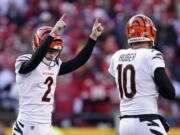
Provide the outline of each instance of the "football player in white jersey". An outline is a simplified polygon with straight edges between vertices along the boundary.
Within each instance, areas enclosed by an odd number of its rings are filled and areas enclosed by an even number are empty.
[[[15,65],[16,81],[19,91],[19,112],[18,117],[13,127],[13,135],[53,135],[53,132],[51,124],[51,119],[53,108],[55,87],[56,85],[56,77],[73,71],[81,66],[86,63],[91,54],[96,42],[97,38],[102,34],[103,28],[100,22],[96,19],[91,32],[90,37],[83,49],[78,53],[76,57],[68,61],[62,61],[57,57],[60,53],[62,51],[63,45],[61,37],[59,36],[59,32],[66,27],[66,23],[63,21],[64,15],[57,22],[53,28],[46,26],[39,28],[35,34],[33,39],[32,44],[34,50],[34,54],[27,54],[19,56],[16,61]]]
[[[167,99],[175,99],[175,91],[173,86],[166,74],[165,69],[165,64],[162,53],[156,50],[152,49],[154,45],[156,33],[156,29],[151,19],[144,15],[135,15],[129,20],[126,26],[126,34],[130,48],[117,51],[112,57],[110,65],[108,70],[115,79],[120,95],[120,122],[119,129],[120,135],[166,135],[166,133],[169,129],[168,125],[162,116],[158,115],[158,109],[157,102],[159,94],[163,97]]]

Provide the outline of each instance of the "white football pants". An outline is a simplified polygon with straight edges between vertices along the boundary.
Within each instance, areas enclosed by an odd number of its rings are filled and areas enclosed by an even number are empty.
[[[27,122],[17,120],[14,124],[13,129],[13,134],[11,135],[54,135],[54,132],[52,127],[51,124],[42,124]]]
[[[147,121],[140,121],[140,119],[138,118],[122,118],[120,121],[119,127],[119,131],[120,135],[167,135],[167,134],[160,120],[159,119]]]

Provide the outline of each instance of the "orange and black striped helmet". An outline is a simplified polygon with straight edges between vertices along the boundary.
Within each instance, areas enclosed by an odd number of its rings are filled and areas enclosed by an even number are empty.
[[[46,26],[42,26],[44,27],[40,27],[36,32],[34,35],[33,41],[32,42],[32,46],[35,51],[40,45],[43,40],[48,36],[52,29],[52,27]],[[61,50],[63,48],[62,39],[60,36],[55,36],[53,41],[50,46],[50,48],[55,49]]]
[[[156,36],[156,29],[154,24],[150,18],[144,15],[136,15],[132,17],[131,17],[127,24],[126,25],[126,36],[128,40],[128,44],[134,43],[141,42],[151,41],[153,44],[154,47],[154,44]]]

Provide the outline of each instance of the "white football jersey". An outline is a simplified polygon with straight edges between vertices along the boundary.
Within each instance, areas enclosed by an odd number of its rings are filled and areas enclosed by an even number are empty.
[[[122,116],[125,115],[129,115],[150,114],[157,114],[157,98],[159,94],[153,79],[155,69],[159,67],[165,67],[165,63],[161,52],[158,51],[153,49],[147,49],[143,48],[139,49],[133,49],[129,48],[131,49],[125,49],[117,51],[112,57],[109,69],[108,70],[112,76],[114,76],[117,86],[117,88],[120,94],[120,112]]]
[[[25,54],[27,55],[22,55],[17,58],[15,65],[16,81],[19,93],[19,112],[18,119],[21,120],[34,122],[43,123],[50,123],[52,115],[54,99],[54,95],[56,84],[56,79],[62,62],[59,58],[58,63],[53,61],[50,65],[50,66],[46,65],[43,61],[32,71],[30,73],[24,74],[19,74],[19,70],[23,62],[27,61],[28,60],[33,56],[29,54]]]

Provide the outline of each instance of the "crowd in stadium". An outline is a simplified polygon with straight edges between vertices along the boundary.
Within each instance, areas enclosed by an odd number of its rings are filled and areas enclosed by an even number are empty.
[[[109,74],[107,70],[109,64],[110,58],[115,51],[119,49],[129,48],[128,47],[125,35],[125,24],[131,16],[138,13],[142,13],[150,17],[155,23],[157,30],[157,39],[155,48],[163,52],[166,61],[167,71],[176,89],[177,101],[167,101],[161,98],[160,97],[159,104],[160,109],[159,113],[166,117],[172,126],[180,126],[180,119],[177,119],[180,111],[180,27],[180,2],[177,0],[142,0],[116,0],[1,0],[0,3],[0,112],[7,111],[17,114],[18,110],[18,96],[15,82],[14,65],[16,58],[20,55],[26,53],[33,53],[31,43],[34,31],[40,26],[49,25],[47,26],[52,26],[63,13],[67,14],[65,21],[68,25],[66,29],[61,33],[60,33],[63,39],[64,48],[60,57],[63,60],[67,60],[73,57],[80,50],[87,40],[95,17],[99,17],[105,28],[103,35],[99,38],[90,60],[85,65],[74,72],[65,76],[61,76],[58,80],[55,97],[55,105],[54,122],[56,125],[67,126],[92,126],[94,121],[103,123],[101,119],[93,120],[93,123],[89,117],[92,118],[94,113],[107,116],[114,115],[118,112],[119,104],[118,94],[113,79]],[[80,114],[87,120],[78,119]]]

